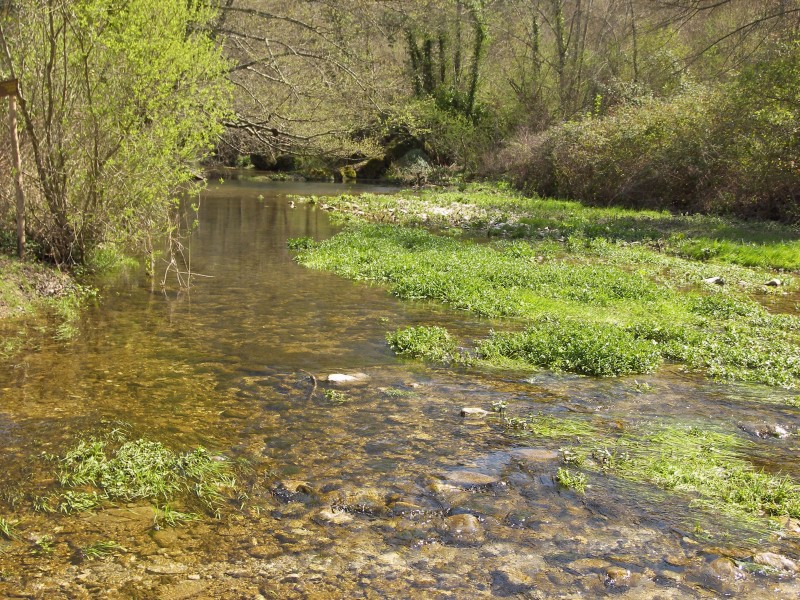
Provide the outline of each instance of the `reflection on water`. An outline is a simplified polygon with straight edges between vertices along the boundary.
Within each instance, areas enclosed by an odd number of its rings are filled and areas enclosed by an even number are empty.
[[[794,578],[745,573],[734,564],[766,549],[798,558],[798,538],[739,528],[723,517],[687,508],[689,499],[607,477],[581,498],[554,485],[558,444],[544,440],[518,440],[505,434],[498,418],[463,420],[459,409],[504,401],[513,415],[533,411],[580,413],[619,428],[658,419],[707,423],[742,435],[738,423],[767,421],[798,429],[797,395],[754,387],[720,385],[668,370],[646,379],[652,390],[640,394],[633,379],[602,380],[545,373],[496,374],[434,369],[396,359],[384,341],[386,331],[409,324],[441,323],[467,338],[484,329],[474,318],[427,303],[399,303],[379,287],[358,284],[294,265],[285,244],[288,237],[328,238],[333,232],[324,210],[299,204],[294,209],[285,195],[340,193],[343,187],[325,184],[269,184],[242,180],[212,187],[204,196],[192,242],[192,269],[201,275],[190,293],[164,293],[135,275],[102,289],[102,301],[87,314],[79,337],[66,344],[44,338],[0,372],[0,466],[6,474],[3,511],[24,516],[19,526],[29,537],[56,527],[57,550],[49,558],[31,554],[24,541],[7,542],[0,558],[0,594],[21,590],[34,597],[408,597],[594,597],[610,594],[636,598],[704,597],[716,593],[766,597],[798,597]],[[112,428],[117,421],[131,424],[135,431],[179,450],[201,444],[217,453],[247,460],[253,468],[245,496],[220,519],[158,532],[140,505],[78,518],[26,513],[11,497],[33,479],[48,477],[37,456],[63,451],[81,431]],[[752,459],[761,467],[799,477],[797,436],[756,441]],[[97,538],[117,539],[128,551],[105,562],[72,564],[76,546]],[[367,373],[367,381],[337,389],[345,395],[336,402],[325,395],[327,373]]]

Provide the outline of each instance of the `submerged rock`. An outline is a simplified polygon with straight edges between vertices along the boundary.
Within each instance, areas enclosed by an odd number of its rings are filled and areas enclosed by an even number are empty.
[[[499,477],[469,470],[457,470],[446,473],[444,477],[447,481],[456,485],[463,487],[490,486],[500,481]]]
[[[483,527],[478,518],[471,514],[465,513],[448,516],[445,520],[445,531],[452,537],[461,541],[474,542],[481,541],[484,536]]]
[[[784,556],[775,553],[765,552],[753,556],[752,561],[756,564],[766,566],[777,571],[792,573],[798,573],[798,566],[796,562]]]
[[[544,448],[517,448],[511,451],[511,456],[517,459],[528,462],[549,462],[558,460],[561,456],[557,451]]]
[[[708,564],[708,574],[725,583],[731,583],[739,580],[744,579],[744,572],[737,568],[733,560],[724,557],[720,557]]]
[[[328,524],[341,525],[347,524],[353,521],[353,516],[345,511],[331,509],[331,508],[321,509],[317,515],[318,519],[319,520]]]
[[[739,428],[752,436],[760,438],[776,437],[782,439],[790,436],[790,432],[785,428],[778,424],[762,422],[744,422],[738,424]]]
[[[188,570],[187,566],[179,563],[171,562],[166,562],[162,563],[154,563],[146,566],[145,570],[149,573],[163,575],[173,575],[186,573]]]
[[[606,571],[604,583],[608,586],[618,586],[626,584],[631,580],[631,572],[627,569],[620,567],[613,566],[607,568]]]

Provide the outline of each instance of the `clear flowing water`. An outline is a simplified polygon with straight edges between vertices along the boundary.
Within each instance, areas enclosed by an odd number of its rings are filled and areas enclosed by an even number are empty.
[[[203,196],[198,227],[191,240],[193,270],[200,275],[190,293],[164,292],[135,274],[103,288],[100,301],[85,316],[78,337],[66,343],[44,337],[0,370],[0,460],[3,513],[15,516],[20,537],[0,545],[0,596],[55,598],[388,598],[559,597],[700,598],[727,595],[757,598],[798,598],[800,589],[792,575],[745,573],[732,563],[766,551],[800,559],[800,539],[791,530],[783,537],[739,525],[724,516],[689,507],[689,498],[606,476],[597,479],[584,497],[555,485],[559,442],[512,437],[495,414],[483,419],[462,419],[460,409],[507,402],[509,414],[579,414],[620,428],[660,420],[712,426],[747,437],[740,423],[775,423],[795,433],[800,425],[796,394],[766,388],[717,384],[670,369],[646,378],[599,379],[547,373],[496,373],[433,368],[395,358],[385,342],[385,332],[408,324],[441,324],[466,337],[486,329],[476,318],[429,303],[398,302],[380,287],[356,283],[295,265],[285,243],[288,237],[326,238],[335,232],[321,206],[292,205],[286,195],[343,193],[342,185],[262,183],[242,180],[214,186]],[[81,433],[106,430],[127,423],[133,432],[182,451],[198,446],[251,465],[240,482],[243,494],[215,518],[173,529],[158,529],[145,502],[80,515],[46,515],[25,510],[27,485],[46,484],[53,475],[41,453],[61,454]],[[754,440],[752,460],[766,470],[800,476],[798,437]],[[97,539],[114,539],[126,550],[104,560],[77,560],[75,550]],[[324,381],[330,373],[365,373],[367,379],[340,388]],[[52,534],[55,548],[50,554],[34,553],[32,541]],[[324,394],[333,388],[345,394],[344,402]]]

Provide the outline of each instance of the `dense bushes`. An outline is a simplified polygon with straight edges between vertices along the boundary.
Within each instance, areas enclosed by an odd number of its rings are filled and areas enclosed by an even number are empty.
[[[504,150],[510,173],[517,183],[545,195],[575,198],[594,203],[671,208],[675,210],[732,213],[747,217],[755,216],[792,222],[800,221],[800,146],[797,141],[800,95],[795,84],[800,73],[800,48],[795,44],[780,47],[773,54],[741,74],[733,83],[715,89],[694,86],[669,99],[648,99],[624,106],[604,117],[591,116],[557,126],[540,135],[521,135]]]

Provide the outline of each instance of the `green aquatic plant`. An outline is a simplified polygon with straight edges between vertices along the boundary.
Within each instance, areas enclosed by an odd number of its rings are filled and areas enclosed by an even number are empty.
[[[114,554],[127,551],[127,549],[113,540],[100,540],[102,541],[97,541],[81,548],[80,551],[81,556],[87,559],[94,560],[102,559]]]
[[[96,492],[86,493],[88,492],[77,492],[69,490],[61,494],[58,506],[58,510],[63,513],[67,514],[92,510],[99,507],[103,503],[103,498]]]
[[[743,223],[714,217],[675,216],[662,212],[587,207],[579,204],[524,196],[483,186],[456,192],[351,196],[325,199],[326,206],[354,217],[346,228],[332,239],[298,250],[296,260],[305,266],[329,270],[350,279],[383,283],[399,298],[434,300],[485,317],[510,319],[512,332],[478,344],[487,351],[481,364],[501,367],[530,365],[603,376],[654,371],[664,359],[719,379],[739,380],[791,388],[800,386],[800,316],[771,314],[749,296],[768,292],[765,282],[776,277],[774,272],[741,264],[786,268],[787,252],[774,253],[775,262],[736,259],[757,250],[766,256],[765,248],[800,248],[798,233],[780,225]],[[715,235],[738,242],[711,244],[715,256],[730,257],[715,263],[684,258],[683,245]],[[430,230],[449,232],[454,227],[518,236],[485,243],[469,236],[434,235]],[[718,276],[729,284],[719,287],[702,283],[711,276]],[[785,289],[795,286],[792,276],[780,275]],[[533,328],[532,334],[519,333],[519,323]],[[410,346],[406,354],[413,357],[416,350]],[[800,267],[795,251],[794,268]]]
[[[789,477],[757,470],[738,453],[745,445],[738,436],[711,431],[692,426],[659,426],[654,433],[631,436],[622,440],[629,459],[619,463],[614,472],[622,476],[653,483],[664,489],[692,493],[698,496],[696,503],[732,513],[774,516],[800,517],[800,486]]]
[[[386,338],[391,348],[398,354],[412,358],[420,358],[436,362],[448,362],[457,358],[457,346],[455,340],[445,328],[436,326],[420,326],[403,328],[387,334]]]
[[[176,527],[191,522],[196,521],[201,519],[200,515],[195,513],[178,511],[169,504],[166,504],[156,510],[154,517],[154,521],[156,525],[163,523],[171,527]]]
[[[11,540],[16,539],[17,535],[16,536],[15,528],[16,522],[10,521],[3,517],[0,517],[0,535],[7,540]]]
[[[579,472],[573,472],[565,468],[559,468],[555,478],[558,483],[568,489],[570,489],[581,495],[585,494],[586,489],[588,482],[588,478],[585,473]]]
[[[135,501],[140,499],[169,501],[180,495],[188,493],[211,509],[222,500],[222,490],[234,490],[237,484],[227,460],[210,456],[204,448],[198,448],[185,454],[177,454],[165,447],[159,442],[142,438],[127,441],[123,433],[116,430],[103,437],[82,439],[59,460],[57,478],[63,488],[96,488],[91,492],[68,490],[61,494],[59,508],[63,513],[94,509],[107,500]],[[49,507],[49,502],[45,500],[41,507]]]
[[[49,556],[54,552],[55,546],[53,536],[47,534],[40,537],[33,542],[32,554],[39,556]]]
[[[345,393],[337,390],[331,389],[325,389],[324,394],[325,398],[334,404],[344,404],[350,401],[352,399]]]
[[[598,435],[598,429],[592,424],[583,419],[561,415],[556,415],[537,413],[519,417],[507,417],[504,422],[507,431],[538,438],[577,439],[590,437]]]

